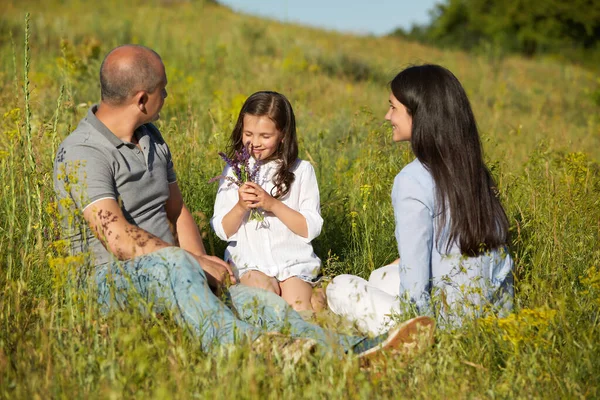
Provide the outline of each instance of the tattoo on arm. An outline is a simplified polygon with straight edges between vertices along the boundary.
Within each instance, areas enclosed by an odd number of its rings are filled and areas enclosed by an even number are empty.
[[[107,239],[113,235],[113,225],[119,221],[119,217],[110,211],[100,210],[96,213],[99,223],[96,227],[96,235],[103,243],[106,248],[110,249]],[[155,246],[160,246],[163,242],[157,237],[145,231],[137,226],[128,223],[125,228],[125,232],[129,238],[133,240],[135,247],[144,249],[151,240]],[[119,234],[116,234],[113,240],[117,242],[114,247],[118,258],[123,259],[126,252],[121,247],[119,241],[121,238]]]
[[[96,215],[100,225],[96,225],[94,229],[97,237],[101,240],[106,248],[108,237],[112,235],[112,231],[111,226],[118,221],[118,216],[109,211],[99,210]]]

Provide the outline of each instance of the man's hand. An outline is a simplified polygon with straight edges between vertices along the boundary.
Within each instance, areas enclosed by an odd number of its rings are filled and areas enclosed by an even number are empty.
[[[218,257],[205,255],[194,255],[207,277],[209,286],[219,292],[223,286],[226,286],[228,282],[235,284],[236,280],[230,265]]]

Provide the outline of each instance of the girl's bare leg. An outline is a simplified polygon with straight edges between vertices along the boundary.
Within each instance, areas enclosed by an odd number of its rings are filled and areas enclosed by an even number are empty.
[[[244,285],[258,288],[269,291],[281,296],[281,289],[275,277],[270,277],[263,273],[262,272],[253,270],[254,271],[249,271],[242,275],[240,279],[240,283]]]
[[[296,311],[313,311],[311,304],[312,290],[312,286],[308,283],[296,277],[293,277],[279,283],[281,290],[281,297],[287,301]]]

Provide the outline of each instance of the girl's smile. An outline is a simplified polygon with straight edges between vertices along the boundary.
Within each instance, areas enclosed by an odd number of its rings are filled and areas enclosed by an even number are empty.
[[[246,114],[243,120],[243,141],[245,145],[252,144],[252,154],[256,159],[267,160],[276,154],[283,137],[282,133],[278,130],[273,120],[266,116],[258,116]]]

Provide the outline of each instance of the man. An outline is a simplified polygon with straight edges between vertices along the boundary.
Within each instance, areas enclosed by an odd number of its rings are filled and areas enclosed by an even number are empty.
[[[268,332],[280,331],[285,325],[289,327],[292,337],[306,340],[284,342],[298,344],[304,350],[311,349],[317,343],[326,351],[333,340],[343,349],[367,357],[383,349],[400,348],[406,342],[416,340],[410,335],[425,327],[430,341],[433,330],[433,321],[426,318],[410,321],[388,335],[370,339],[331,334],[315,325],[307,323],[280,298],[274,294],[236,284],[223,292],[231,300],[232,308],[227,306],[210,290],[221,291],[227,279],[235,283],[235,278],[228,264],[216,257],[207,255],[198,229],[182,198],[169,149],[158,130],[152,123],[157,120],[167,94],[167,78],[162,60],[156,52],[143,46],[125,45],[113,49],[103,61],[100,72],[101,102],[90,109],[87,115],[60,146],[55,162],[54,179],[65,231],[75,253],[90,252],[93,259],[91,271],[85,278],[98,288],[99,302],[105,311],[115,305],[126,307],[137,297],[152,303],[155,312],[171,311],[179,324],[190,329],[200,339],[206,351],[216,344],[222,345],[248,339],[254,345],[273,341],[272,332],[268,340],[260,339]],[[177,234],[179,247],[175,246],[169,222]]]

